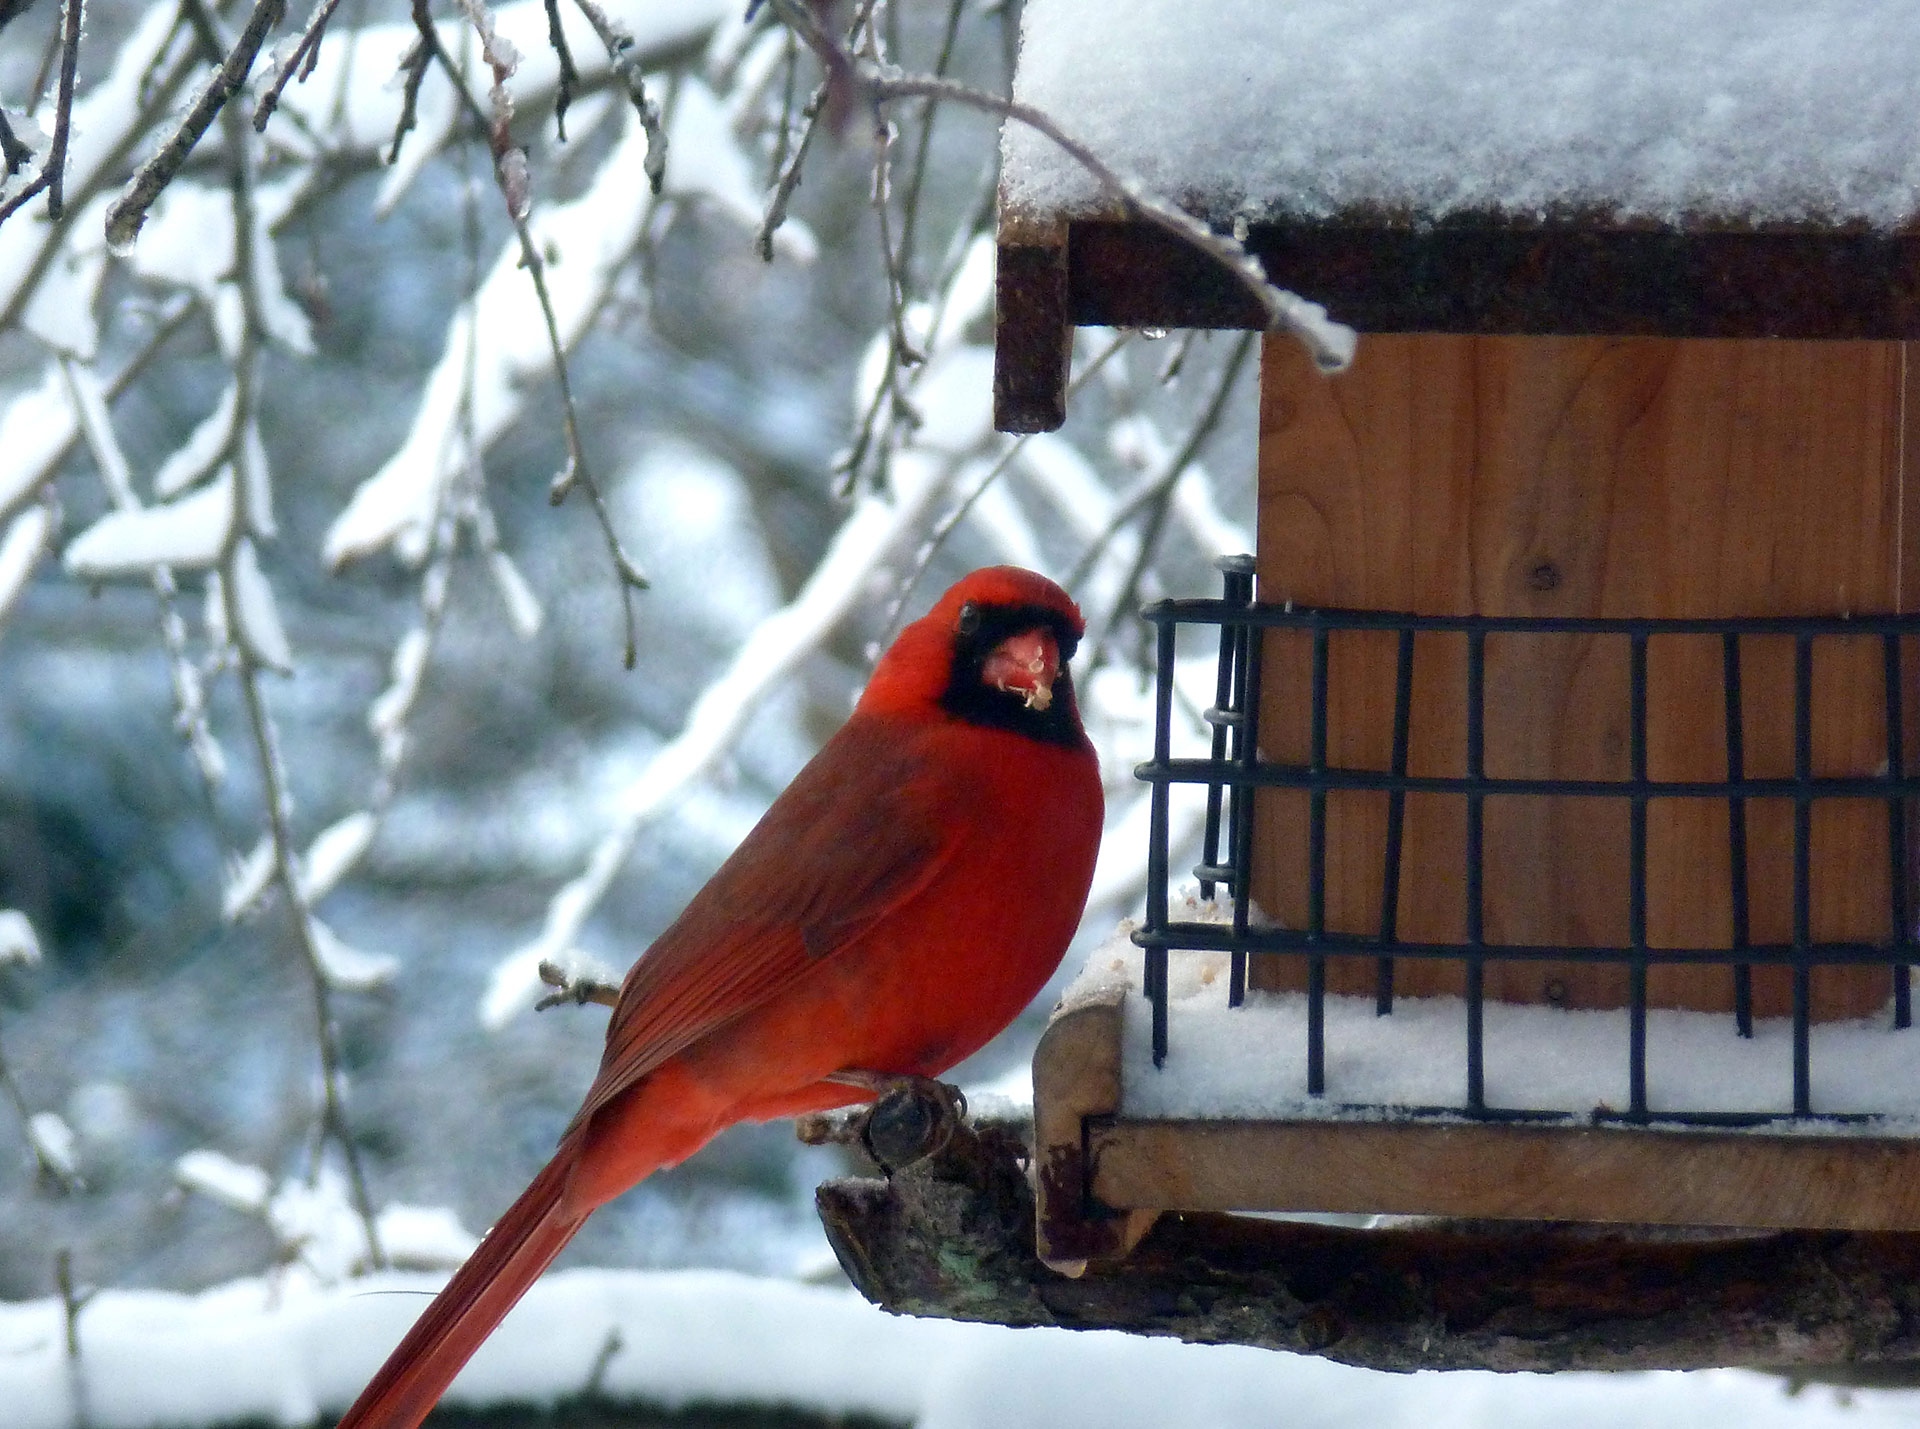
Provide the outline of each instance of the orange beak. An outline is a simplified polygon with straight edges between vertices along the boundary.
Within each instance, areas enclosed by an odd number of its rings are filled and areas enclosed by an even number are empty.
[[[1060,673],[1060,653],[1054,636],[1046,628],[1036,628],[1008,638],[993,649],[982,666],[982,677],[986,683],[1000,690],[1020,693],[1028,708],[1045,712],[1052,702],[1052,688]]]

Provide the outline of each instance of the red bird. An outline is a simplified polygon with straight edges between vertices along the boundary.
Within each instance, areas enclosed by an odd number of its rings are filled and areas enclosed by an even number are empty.
[[[1077,926],[1092,877],[1104,812],[1096,755],[1081,726],[1067,663],[1085,627],[1076,606],[1051,580],[1012,566],[974,571],[900,635],[880,661],[852,716],[802,771],[680,916],[630,969],[612,1013],[600,1070],[553,1157],[422,1315],[341,1422],[340,1429],[414,1429],[463,1365],[595,1209],[657,1170],[679,1163],[732,1123],[770,1120],[870,1099],[896,1078],[936,1076],[980,1048],[1021,1011],[1051,976]]]

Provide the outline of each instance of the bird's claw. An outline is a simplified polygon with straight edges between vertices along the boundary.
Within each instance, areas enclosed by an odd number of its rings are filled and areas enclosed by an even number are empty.
[[[575,977],[550,960],[542,960],[537,970],[542,982],[557,990],[544,996],[535,1003],[535,1011],[542,1011],[555,1006],[568,1004],[577,1005],[595,1003],[611,1007],[617,1004],[619,993],[617,986],[585,977]]]
[[[943,1151],[967,1115],[966,1098],[958,1087],[931,1078],[848,1069],[828,1079],[837,1083],[857,1087],[874,1095],[873,1103],[855,1112],[845,1123],[821,1135],[818,1139],[858,1143],[886,1174]],[[811,1139],[803,1128],[803,1139]]]

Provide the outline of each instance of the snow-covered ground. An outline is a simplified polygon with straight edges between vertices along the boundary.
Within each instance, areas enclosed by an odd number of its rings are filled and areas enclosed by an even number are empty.
[[[462,1405],[556,1402],[597,1382],[605,1396],[673,1408],[701,1404],[787,1405],[823,1413],[856,1413],[926,1429],[1053,1429],[1185,1426],[1189,1429],[1383,1429],[1499,1425],[1502,1429],[1741,1425],[1741,1429],[1862,1429],[1915,1422],[1920,1406],[1903,1393],[1810,1388],[1791,1396],[1778,1379],[1742,1371],[1609,1375],[1379,1374],[1309,1358],[1244,1348],[1196,1346],[1106,1332],[1024,1330],[892,1317],[845,1291],[715,1272],[573,1270],[544,1278],[474,1359],[448,1397]],[[63,1309],[54,1299],[0,1308],[0,1400],[8,1429],[138,1429],[235,1423],[314,1424],[345,1407],[437,1283],[434,1277],[389,1274],[326,1288],[293,1275],[236,1282],[195,1296],[121,1291],[103,1292],[79,1316],[79,1366],[67,1357]]]

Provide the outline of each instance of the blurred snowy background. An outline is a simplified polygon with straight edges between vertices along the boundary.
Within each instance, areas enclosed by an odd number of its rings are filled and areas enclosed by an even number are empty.
[[[84,19],[60,218],[37,193],[0,225],[0,911],[0,1018],[0,1302],[0,1383],[30,1424],[307,1420],[351,1391],[396,1329],[300,1331],[361,1354],[307,1380],[232,1332],[385,1263],[426,1268],[453,1261],[544,1160],[599,1057],[600,1010],[530,1011],[541,956],[624,970],[848,709],[879,643],[965,568],[1015,560],[1066,581],[1092,621],[1080,688],[1108,775],[1112,824],[1085,936],[1106,932],[1140,888],[1143,814],[1128,771],[1148,747],[1138,602],[1215,590],[1214,555],[1251,548],[1253,365],[1246,337],[1083,333],[1070,427],[1019,443],[990,432],[991,226],[998,120],[958,105],[894,102],[883,133],[766,6],[682,0],[558,6],[577,76],[563,82],[540,1],[440,7],[435,57],[395,0],[341,0],[316,57],[258,134],[245,120],[301,61],[301,14],[265,36],[249,82],[156,198],[136,241],[112,206],[260,13],[232,0],[94,0]],[[664,1403],[742,1395],[923,1424],[1175,1422],[1148,1385],[1223,1384],[1203,1421],[1252,1425],[1285,1393],[1332,1425],[1512,1415],[1531,1393],[1390,1380],[1283,1357],[1131,1344],[917,1339],[836,1296],[825,1309],[722,1279],[676,1319],[679,1370],[630,1363],[607,1385]],[[840,1162],[776,1127],[739,1130],[595,1216],[562,1263],[833,1280],[810,1193]],[[966,0],[807,7],[857,54],[1007,92],[1019,6]],[[54,116],[68,3],[0,4],[0,91],[12,203],[62,140]],[[221,1352],[189,1386],[264,1376],[256,1397],[86,1400],[61,1353],[61,1280],[95,1288],[102,1374],[116,1384],[167,1380],[180,1359],[135,1334],[151,1315]],[[771,1391],[740,1368],[742,1336],[783,1336],[815,1366],[869,1347],[912,1392]],[[1844,1414],[1823,1391],[1789,1402],[1766,1380],[1691,1380],[1689,1417]],[[1536,1400],[1559,1423],[1658,1397],[1643,1377]],[[961,1075],[985,1083],[1025,1062],[1048,998]],[[1079,1408],[1030,1409],[1045,1361],[1087,1386]],[[113,1300],[137,1288],[211,1293],[199,1302]],[[518,66],[492,94],[483,49]]]

